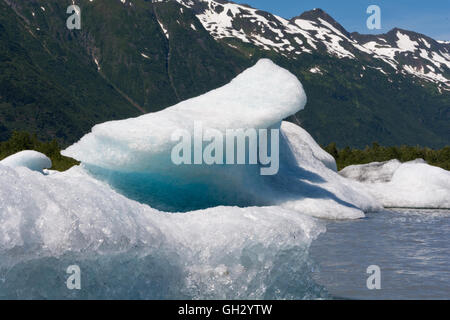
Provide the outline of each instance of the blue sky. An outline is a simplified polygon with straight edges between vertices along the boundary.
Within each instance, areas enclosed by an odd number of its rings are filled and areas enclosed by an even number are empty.
[[[233,0],[238,3],[246,3],[256,8],[262,9],[286,18],[290,18],[298,15],[305,11],[317,8],[323,9],[342,25],[350,32],[357,31],[361,33],[384,33],[395,27],[397,27],[422,33],[438,40],[450,40],[450,0],[381,0],[377,1],[355,0]],[[366,26],[366,21],[369,16],[366,12],[367,7],[372,4],[380,6],[381,10],[381,15],[382,29],[375,32],[368,30]]]

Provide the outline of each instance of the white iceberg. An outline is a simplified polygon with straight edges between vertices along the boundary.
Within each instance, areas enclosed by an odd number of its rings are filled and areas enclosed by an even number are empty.
[[[52,167],[52,163],[50,159],[45,155],[39,152],[32,150],[26,150],[19,152],[8,157],[0,161],[0,164],[13,168],[18,167],[25,167],[35,171],[44,172],[44,169],[48,169]]]
[[[393,160],[385,162],[377,162],[364,165],[355,165],[347,167],[339,172],[343,176],[361,182],[363,187],[378,200],[384,207],[446,209],[450,208],[450,172],[434,166],[429,165],[421,159],[401,164],[398,160]]]
[[[281,120],[302,109],[307,101],[302,85],[295,76],[264,58],[254,66],[239,75],[227,85],[159,112],[141,116],[137,118],[108,122],[96,126],[78,142],[66,149],[62,154],[79,160],[97,178],[106,181],[117,190],[131,198],[165,211],[187,211],[223,205],[236,206],[262,206],[277,205],[315,216],[336,219],[361,218],[365,212],[382,208],[369,194],[354,187],[336,173],[336,164],[332,156],[323,151],[306,131],[295,125]],[[171,151],[176,143],[171,138],[174,132],[183,129],[194,135],[195,122],[201,122],[204,126],[224,132],[228,129],[271,128],[281,128],[279,170],[275,176],[260,176],[260,165],[212,165],[175,165],[171,160]]]

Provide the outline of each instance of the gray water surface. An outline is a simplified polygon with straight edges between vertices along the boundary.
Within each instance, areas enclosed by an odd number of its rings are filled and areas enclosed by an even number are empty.
[[[328,292],[337,298],[362,299],[450,299],[450,210],[391,209],[376,213],[368,213],[364,219],[353,221],[331,221],[327,223],[327,232],[322,234],[317,240],[312,243],[310,254],[317,267],[314,271],[314,279],[319,283],[325,286]],[[367,268],[372,265],[378,265],[381,270],[381,290],[369,290],[366,284],[367,278],[371,275],[366,273]]]

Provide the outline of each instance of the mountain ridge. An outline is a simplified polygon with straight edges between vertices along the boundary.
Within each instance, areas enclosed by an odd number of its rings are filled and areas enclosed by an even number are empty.
[[[406,73],[414,77],[418,77],[423,80],[435,82],[441,90],[450,91],[450,46],[444,43],[440,43],[428,36],[411,31],[395,28],[384,34],[374,35],[370,34],[364,35],[349,32],[333,18],[323,10],[318,8],[305,12],[288,20],[260,10],[225,1],[218,2],[213,0],[175,0],[185,6],[192,8],[197,12],[197,16],[211,35],[217,39],[235,37],[245,42],[249,41],[265,49],[271,49],[283,54],[287,54],[291,57],[305,52],[310,53],[314,50],[318,50],[317,45],[324,44],[328,52],[342,58],[357,58],[356,55],[368,55],[372,58],[380,60],[397,71]],[[239,20],[256,21],[256,25],[265,25],[269,31],[261,29],[257,37],[253,33],[256,27],[237,30],[240,24],[246,25]],[[406,63],[402,63],[403,59],[408,52],[412,54],[412,58]],[[225,9],[230,21],[223,21]],[[222,9],[218,9],[227,4],[229,6]],[[290,36],[295,36],[293,42]],[[418,59],[417,63],[411,59]],[[381,72],[387,72],[383,68]],[[236,22],[236,27],[232,24]],[[230,23],[234,30],[230,28]]]
[[[394,29],[384,35],[362,35],[348,32],[326,12],[318,9],[303,13],[288,20],[264,11],[226,1],[172,0],[168,1],[116,0],[108,2],[83,0],[73,1],[82,8],[82,29],[69,31],[65,27],[65,9],[72,1],[32,0],[25,2],[14,0],[0,0],[0,5],[5,6],[0,24],[12,36],[15,32],[13,19],[28,21],[17,27],[21,34],[34,34],[33,40],[43,48],[40,53],[28,40],[17,44],[31,58],[30,63],[39,70],[39,76],[48,79],[60,79],[59,84],[70,83],[72,75],[68,70],[76,69],[76,80],[81,81],[97,74],[95,82],[85,83],[77,98],[71,99],[58,107],[54,102],[48,113],[57,119],[61,113],[68,114],[63,121],[49,122],[35,119],[36,110],[44,108],[43,101],[58,101],[67,94],[46,92],[46,100],[36,99],[33,105],[20,101],[20,93],[14,97],[9,94],[14,91],[25,92],[36,85],[28,80],[27,71],[13,82],[14,72],[4,74],[0,96],[0,139],[6,139],[12,130],[23,129],[25,124],[45,139],[57,137],[65,145],[74,142],[94,124],[103,121],[134,116],[139,113],[133,102],[147,112],[153,112],[216,88],[226,83],[261,58],[268,58],[295,74],[304,85],[309,99],[306,109],[289,119],[302,125],[322,145],[335,141],[340,146],[363,146],[375,141],[386,145],[405,144],[438,147],[450,144],[450,92],[446,82],[450,77],[447,60],[450,55],[450,45],[413,32]],[[15,69],[20,68],[12,43],[1,39],[0,66]],[[98,109],[92,99],[110,107]],[[39,69],[38,65],[47,66],[48,62],[57,67]],[[65,134],[65,126],[71,126],[75,129]],[[100,114],[92,117],[92,110],[99,110]],[[96,87],[109,89],[97,92]],[[83,60],[82,67],[75,67]],[[73,110],[80,110],[74,117]]]

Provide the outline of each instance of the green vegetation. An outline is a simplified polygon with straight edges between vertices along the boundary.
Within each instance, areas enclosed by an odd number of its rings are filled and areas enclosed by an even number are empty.
[[[22,132],[14,131],[9,140],[0,143],[0,160],[1,160],[11,155],[24,150],[34,150],[42,153],[51,159],[53,165],[51,169],[60,171],[64,171],[75,165],[80,163],[71,158],[65,157],[60,154],[61,149],[57,141],[53,140],[49,142],[40,142],[35,134],[32,135],[26,132]]]
[[[440,148],[450,144],[450,91],[438,92],[435,86],[390,71],[388,76],[373,68],[387,68],[379,60],[360,55],[355,59],[340,59],[330,55],[324,46],[310,54],[303,54],[297,59],[288,58],[274,51],[268,51],[232,38],[215,41],[203,27],[192,11],[173,1],[153,3],[147,0],[134,0],[132,6],[125,6],[119,1],[76,1],[83,8],[82,29],[69,31],[65,26],[67,17],[66,10],[71,0],[0,1],[0,141],[7,140],[13,131],[37,132],[37,138],[45,142],[56,138],[63,148],[78,140],[96,124],[107,121],[139,116],[143,110],[153,112],[221,86],[261,58],[268,57],[300,78],[308,97],[306,108],[289,119],[303,126],[322,146],[334,141],[339,148],[347,146],[362,148],[370,141],[377,141],[383,145],[419,145]],[[235,25],[253,32],[252,26],[236,18]],[[308,71],[319,65],[324,74],[315,74]],[[169,30],[170,39],[166,38],[159,21]],[[45,2],[45,12],[39,7]]]
[[[367,146],[363,149],[355,149],[348,147],[341,149],[336,148],[336,143],[332,143],[325,147],[324,149],[336,159],[338,170],[340,170],[347,166],[357,164],[364,164],[372,162],[376,162],[387,161],[393,159],[397,159],[403,162],[414,160],[418,158],[424,159],[428,164],[440,167],[446,170],[450,170],[450,146],[445,146],[444,148],[437,150],[416,146],[406,146],[404,145],[399,147],[395,146],[387,147],[380,146],[378,143],[374,142],[371,147]]]
[[[336,159],[338,170],[340,170],[347,166],[357,164],[364,164],[377,161],[378,162],[387,161],[393,159],[397,159],[403,162],[409,161],[421,158],[431,165],[437,166],[450,171],[450,145],[438,150],[416,146],[399,146],[384,147],[375,142],[371,146],[367,146],[363,149],[356,149],[348,147],[341,149],[337,148],[336,143],[332,143],[323,148]],[[52,160],[53,170],[64,171],[80,163],[71,158],[60,155],[61,148],[56,139],[48,142],[43,142],[38,139],[36,135],[21,131],[14,131],[9,140],[0,143],[0,160],[1,160],[15,153],[25,150],[35,150],[46,155]]]
[[[252,64],[230,47],[217,43],[202,27],[195,15],[186,9],[182,15],[178,3],[157,3],[141,0],[133,1],[133,6],[125,6],[119,1],[95,1],[81,0],[77,2],[83,9],[82,30],[70,30],[66,29],[66,10],[71,1],[45,0],[45,12],[40,8],[44,1],[12,1],[12,6],[0,0],[0,141],[6,141],[14,131],[36,132],[38,139],[45,141],[56,139],[63,146],[71,145],[98,123],[137,116],[145,112],[154,112],[227,83],[238,73]],[[158,18],[170,31],[170,42],[165,36],[158,22]],[[192,23],[197,25],[198,33],[191,28]]]

